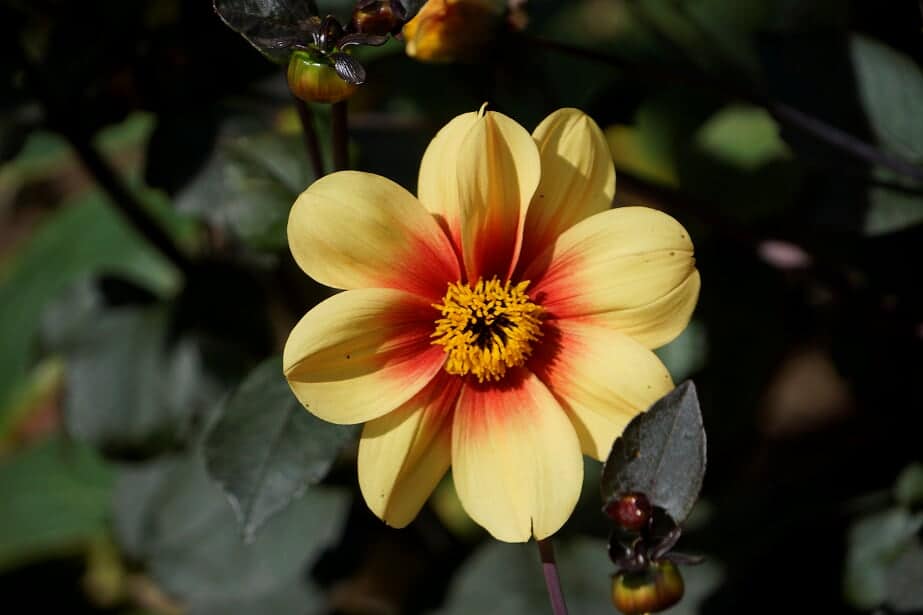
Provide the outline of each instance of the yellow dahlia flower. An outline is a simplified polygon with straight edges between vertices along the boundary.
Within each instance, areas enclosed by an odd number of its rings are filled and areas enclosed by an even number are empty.
[[[630,419],[674,387],[666,369],[651,350],[673,339],[686,326],[697,299],[700,283],[689,235],[671,216],[641,206],[610,209],[615,187],[614,169],[603,134],[590,118],[576,109],[562,109],[549,115],[531,135],[508,116],[483,110],[457,116],[437,134],[422,157],[417,198],[385,177],[347,170],[317,180],[295,201],[287,227],[291,252],[304,271],[321,283],[344,290],[310,310],[293,329],[284,349],[284,372],[297,398],[316,416],[335,423],[364,423],[358,455],[359,486],[370,509],[388,524],[400,528],[411,521],[451,465],[457,494],[469,515],[498,539],[511,542],[548,537],[564,524],[578,500],[582,482],[581,452],[601,461]]]

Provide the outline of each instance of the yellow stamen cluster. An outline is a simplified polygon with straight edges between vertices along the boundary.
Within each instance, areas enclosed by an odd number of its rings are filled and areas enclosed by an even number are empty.
[[[481,382],[488,380],[499,381],[509,368],[523,365],[531,353],[531,344],[541,336],[540,323],[541,307],[532,302],[525,292],[529,282],[525,281],[515,285],[508,281],[503,284],[496,276],[486,283],[480,278],[473,287],[459,282],[450,284],[441,304],[433,304],[443,316],[435,321],[434,344],[443,346],[448,357],[444,367],[448,373],[463,376],[471,373]]]

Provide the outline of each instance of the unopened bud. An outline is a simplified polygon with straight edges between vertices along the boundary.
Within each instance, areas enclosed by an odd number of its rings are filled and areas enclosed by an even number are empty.
[[[406,40],[406,53],[415,59],[432,62],[448,62],[473,59],[483,54],[493,41],[503,24],[506,5],[503,0],[427,0],[415,17],[403,27],[403,34]]]
[[[613,577],[612,590],[612,600],[615,607],[626,615],[635,615],[662,611],[674,605],[682,598],[684,591],[684,582],[676,565],[667,560],[661,560],[650,564],[646,569],[639,571],[621,571]]]
[[[604,509],[605,513],[614,521],[625,529],[637,532],[649,522],[653,511],[652,507],[647,497],[642,493],[629,493],[608,502]]]
[[[378,35],[395,34],[399,32],[404,24],[406,12],[402,4],[396,0],[367,0],[357,3],[352,16],[352,22],[354,30],[363,34]]]
[[[308,52],[299,50],[292,53],[289,62],[287,73],[288,85],[293,94],[300,99],[307,102],[334,103],[346,99],[355,92],[356,86],[343,80],[332,66],[322,60],[314,59]]]

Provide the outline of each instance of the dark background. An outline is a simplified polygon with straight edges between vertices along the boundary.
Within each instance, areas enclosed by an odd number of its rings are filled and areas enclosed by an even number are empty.
[[[0,541],[0,594],[7,610],[131,613],[519,613],[548,611],[534,547],[496,544],[461,514],[449,483],[441,487],[410,529],[390,531],[366,509],[356,487],[354,431],[335,432],[347,445],[327,450],[305,494],[265,523],[252,519],[253,540],[244,545],[235,512],[204,470],[212,425],[244,406],[244,393],[231,393],[249,374],[260,405],[289,408],[276,368],[251,369],[278,352],[294,321],[328,292],[300,274],[288,255],[283,231],[289,206],[313,178],[282,72],[220,22],[206,1],[6,1],[0,4]],[[708,435],[708,470],[701,498],[679,547],[707,555],[707,564],[685,570],[688,596],[676,613],[923,612],[923,468],[921,456],[921,248],[923,244],[923,25],[918,2],[814,0],[531,1],[526,32],[504,34],[474,62],[434,66],[407,59],[399,42],[360,52],[370,80],[349,103],[352,167],[385,175],[413,190],[422,150],[442,123],[487,101],[531,130],[548,113],[565,105],[583,108],[605,129],[618,169],[616,204],[644,204],[670,212],[691,231],[703,284],[699,305],[687,333],[659,352],[678,382],[691,377],[698,387]],[[598,464],[588,462],[582,504],[556,539],[567,595],[574,613],[609,613],[606,519],[599,513]],[[329,106],[312,107],[329,166]],[[349,13],[349,2],[320,2],[321,9]]]

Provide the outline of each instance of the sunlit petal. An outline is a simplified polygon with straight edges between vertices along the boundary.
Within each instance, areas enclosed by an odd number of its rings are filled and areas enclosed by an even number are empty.
[[[405,292],[389,289],[362,289],[343,292],[322,302],[305,315],[293,329],[286,343],[283,355],[283,370],[295,395],[312,413],[327,421],[346,424],[363,422],[380,416],[397,408],[417,393],[439,372],[444,361],[443,350],[430,344],[433,308],[423,299]]]
[[[548,387],[571,417],[585,454],[599,460],[607,457],[613,443],[631,419],[673,388],[669,373],[654,353],[630,337],[610,328],[568,320],[546,323],[544,339],[528,365]]]
[[[452,447],[453,478],[461,502],[470,516],[498,539],[510,542],[528,541],[533,535],[542,540],[557,531],[571,514],[579,496],[583,472],[579,441],[567,415],[545,386],[533,373],[521,368],[507,374],[501,385],[480,385],[469,381],[462,389],[453,424]]]
[[[523,245],[518,268],[522,270],[563,232],[581,220],[610,208],[615,192],[615,170],[605,137],[600,129],[590,117],[577,109],[565,108],[554,112],[541,122],[533,133],[541,158],[541,180],[529,206],[523,234]]]
[[[478,112],[471,112],[457,116],[439,131],[430,143],[425,152],[420,166],[417,191],[419,199],[426,209],[434,215],[452,240],[459,255],[461,254],[461,214],[458,193],[457,164],[459,148],[466,135],[478,120]]]
[[[288,226],[289,245],[295,259],[304,271],[319,282],[333,287],[350,289],[366,287],[395,288],[420,294],[430,299],[441,297],[447,282],[457,280],[460,274],[458,261],[445,234],[414,196],[398,185],[380,176],[360,172],[344,171],[326,176],[312,184],[296,201],[291,211]]]
[[[389,525],[402,528],[412,521],[450,465],[451,459],[451,420],[461,384],[461,380],[442,371],[419,393],[399,408],[365,425],[359,447],[358,460],[359,485],[365,500],[371,510]]]
[[[468,279],[489,278],[495,275],[503,279],[509,275],[516,263],[521,245],[522,227],[528,206],[540,179],[540,161],[537,148],[528,132],[507,116],[494,112],[488,112],[469,129],[460,146],[456,167],[458,186],[457,195],[461,217],[461,240],[463,257]]]
[[[531,280],[530,295],[544,307],[549,319],[582,318],[609,324],[617,323],[650,347],[663,344],[679,333],[688,322],[699,288],[692,243],[685,229],[673,218],[659,211],[642,207],[624,207],[600,213],[584,220],[562,234],[554,244],[535,260],[523,276]]]

